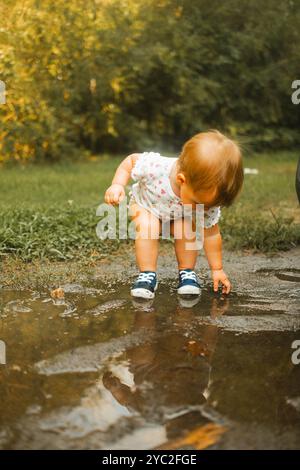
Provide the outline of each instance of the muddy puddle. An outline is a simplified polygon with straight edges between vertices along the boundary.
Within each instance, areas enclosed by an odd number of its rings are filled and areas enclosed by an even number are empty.
[[[233,293],[227,298],[212,292],[210,284],[204,285],[201,296],[196,299],[178,299],[173,281],[162,281],[155,300],[148,303],[133,301],[128,293],[131,279],[121,284],[96,281],[88,287],[72,284],[62,286],[65,294],[63,299],[52,299],[49,292],[0,290],[0,338],[2,346],[2,363],[6,351],[6,365],[0,365],[0,449],[88,449],[219,448],[300,448],[300,366],[292,363],[292,343],[300,337],[299,284],[288,282],[268,297],[262,289],[252,293]],[[262,284],[265,273],[261,273]]]

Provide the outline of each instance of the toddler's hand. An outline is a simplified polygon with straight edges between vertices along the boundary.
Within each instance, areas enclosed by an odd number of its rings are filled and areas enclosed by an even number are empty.
[[[218,292],[219,282],[221,282],[222,286],[222,293],[225,294],[229,294],[229,293],[231,289],[231,284],[226,274],[223,270],[224,269],[221,269],[217,270],[212,270],[212,274],[213,286],[215,292]]]
[[[125,195],[125,191],[123,186],[119,184],[113,184],[106,190],[104,199],[107,204],[117,205],[124,199]]]

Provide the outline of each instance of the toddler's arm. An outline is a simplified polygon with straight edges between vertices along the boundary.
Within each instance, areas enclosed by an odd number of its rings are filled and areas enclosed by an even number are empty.
[[[106,203],[114,205],[118,205],[125,197],[125,188],[130,178],[131,172],[135,164],[139,154],[131,154],[123,160],[116,170],[111,186],[106,190],[104,199]]]
[[[226,274],[223,270],[222,261],[222,238],[219,229],[218,224],[216,224],[210,228],[204,229],[204,250],[212,273],[213,285],[214,291],[217,291],[219,286],[220,281],[222,285],[222,293],[228,294],[231,289],[231,285],[229,280]]]

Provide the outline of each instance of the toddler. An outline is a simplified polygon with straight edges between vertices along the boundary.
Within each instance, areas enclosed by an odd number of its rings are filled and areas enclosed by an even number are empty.
[[[189,217],[183,217],[186,204],[194,211],[198,203],[204,206],[204,237],[203,246],[211,271],[214,291],[218,291],[219,282],[222,286],[222,293],[228,294],[231,289],[231,284],[223,269],[222,258],[222,240],[218,224],[221,213],[221,207],[227,207],[231,205],[241,190],[244,176],[241,153],[237,143],[216,130],[196,134],[184,144],[179,158],[169,158],[154,152],[134,153],[125,158],[117,169],[111,185],[105,193],[105,203],[118,205],[125,198],[125,187],[131,177],[135,182],[131,188],[129,206],[131,216],[136,228],[135,247],[137,264],[140,272],[131,289],[131,296],[149,299],[154,297],[158,284],[156,271],[157,267],[158,247],[159,237],[162,231],[162,224],[167,221],[170,225],[170,232],[174,237],[175,250],[179,272],[178,294],[199,295],[202,289],[194,269],[197,261],[198,249],[190,249],[191,243],[196,240],[196,235],[193,231],[194,224]]]

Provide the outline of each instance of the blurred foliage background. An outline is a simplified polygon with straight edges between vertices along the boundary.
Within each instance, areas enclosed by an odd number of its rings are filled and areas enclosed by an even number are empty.
[[[6,104],[0,106],[0,162],[17,161],[53,161],[78,158],[103,152],[122,153],[156,148],[173,150],[193,134],[205,129],[215,127],[234,136],[242,136],[256,149],[291,149],[300,143],[300,114],[291,101],[291,82],[299,77],[300,49],[300,4],[299,0],[162,0],[6,0],[0,4],[1,27],[0,32],[0,78],[6,85]]]

